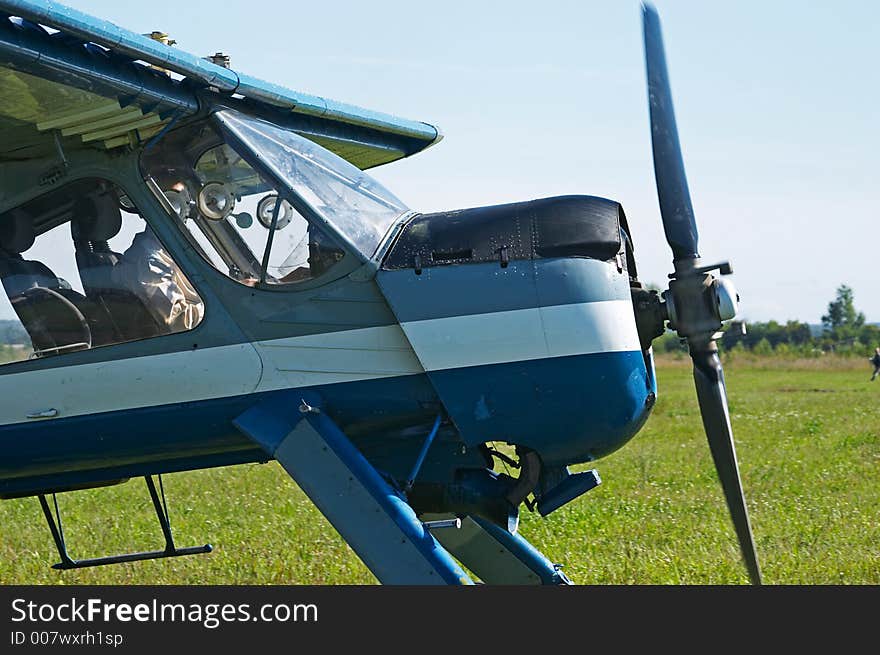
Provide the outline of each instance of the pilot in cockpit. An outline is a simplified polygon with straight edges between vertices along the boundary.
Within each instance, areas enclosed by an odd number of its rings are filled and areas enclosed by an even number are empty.
[[[140,296],[152,315],[172,332],[192,329],[201,321],[204,311],[203,302],[149,227],[145,226],[143,230],[135,235],[130,246],[123,253],[121,263],[114,268],[114,278]]]
[[[201,320],[204,309],[203,303],[148,225],[135,235],[129,247],[122,254],[111,252],[106,241],[120,233],[121,219],[119,205],[107,195],[95,195],[82,197],[75,205],[72,227],[77,248],[77,256],[84,285],[97,287],[93,292],[104,300],[113,299],[116,304],[110,308],[113,319],[123,330],[125,338],[141,338],[148,336],[147,323],[155,324],[157,334],[192,329]],[[131,320],[138,310],[137,303],[151,318]],[[124,294],[133,294],[140,302],[134,300],[124,301]],[[89,279],[94,279],[95,284],[89,285]]]

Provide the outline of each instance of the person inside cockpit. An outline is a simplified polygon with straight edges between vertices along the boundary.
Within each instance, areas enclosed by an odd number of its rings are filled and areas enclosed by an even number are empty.
[[[119,284],[132,290],[139,296],[156,320],[170,332],[174,332],[191,329],[200,322],[204,313],[204,304],[198,295],[149,227],[145,226],[143,230],[135,235],[131,244],[122,255],[121,262],[114,269],[114,278]]]
[[[107,242],[121,232],[122,219],[119,204],[111,193],[96,193],[81,197],[74,206],[71,228],[77,251],[77,262],[87,295],[95,297],[103,304],[120,333],[122,341],[191,329],[201,320],[204,310],[203,303],[148,225],[135,235],[129,247],[122,253],[114,252]]]

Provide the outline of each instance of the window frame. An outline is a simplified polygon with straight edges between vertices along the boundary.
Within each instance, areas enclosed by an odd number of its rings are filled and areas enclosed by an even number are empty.
[[[306,201],[292,190],[284,179],[266,162],[264,157],[241,140],[219,120],[218,115],[227,108],[220,108],[212,113],[211,118],[213,123],[229,145],[256,171],[267,179],[274,185],[280,200],[288,202],[307,222],[315,225],[326,233],[344,250],[345,254],[342,260],[320,275],[298,282],[279,284],[271,284],[264,282],[268,270],[261,270],[260,280],[257,285],[260,289],[269,290],[299,288],[305,289],[321,285],[345,276],[371,261],[346,236],[341,233]],[[267,263],[271,253],[270,249],[274,241],[274,227],[269,234],[262,262]],[[273,220],[273,227],[277,218],[277,209],[281,206],[278,202]],[[354,261],[357,265],[349,267],[344,266],[348,262]],[[344,269],[342,273],[336,274],[337,269]]]
[[[207,152],[216,147],[227,145],[273,188],[280,202],[276,203],[276,213],[283,202],[288,202],[306,222],[315,226],[331,238],[344,253],[343,258],[319,275],[295,282],[279,283],[267,283],[268,263],[275,237],[275,229],[269,230],[266,243],[262,253],[256,253],[243,241],[245,247],[259,265],[259,275],[254,286],[247,285],[217,267],[190,230],[180,219],[166,195],[150,173],[150,167],[144,163],[144,151],[138,156],[138,168],[143,181],[177,231],[182,233],[187,244],[194,249],[210,268],[224,279],[240,287],[276,292],[306,291],[329,283],[347,276],[371,262],[346,239],[341,238],[338,231],[306,202],[290,190],[286,183],[273,174],[271,167],[265,165],[260,156],[225,129],[215,115],[226,107],[219,107],[201,124],[210,126],[216,133],[219,139],[189,153],[193,161],[187,165],[194,166]],[[227,266],[226,258],[197,221],[196,226]],[[232,229],[238,239],[242,238]]]
[[[222,121],[222,112],[227,111],[241,113],[228,108],[219,108],[211,114],[212,122],[240,156],[257,171],[271,180],[279,192],[279,197],[288,201],[307,221],[315,224],[329,234],[342,246],[348,256],[352,256],[362,264],[370,262],[370,257],[361,252],[351,240],[315,209],[311,204],[290,188],[286,180],[267,162],[265,157],[245,143],[231,130]]]
[[[219,273],[224,277],[242,286],[247,286],[217,267],[212,258],[195,237],[192,230],[186,226],[179,216],[165,193],[152,176],[148,175],[144,180],[147,187],[151,191],[178,232],[182,233],[186,241],[212,269]],[[208,223],[201,217],[191,219],[204,238],[209,242],[225,265],[229,267],[239,265],[231,251],[214,232]],[[261,260],[257,258],[248,245],[241,239],[240,235],[222,220],[217,226],[223,225],[223,230],[228,233],[222,237],[239,242],[234,246],[241,252],[247,252],[252,256],[254,261],[259,265]]]
[[[5,374],[65,366],[77,364],[78,359],[92,360],[94,353],[102,353],[97,357],[97,361],[106,361],[104,354],[113,349],[123,348],[146,342],[154,343],[160,339],[174,337],[179,339],[182,335],[198,337],[209,319],[210,304],[199,280],[199,271],[192,269],[188,258],[180,256],[179,248],[168,245],[168,239],[161,234],[169,226],[160,226],[163,212],[156,212],[152,201],[156,201],[139,175],[137,164],[133,176],[124,167],[122,173],[117,170],[96,166],[79,167],[50,188],[40,188],[37,192],[16,197],[15,202],[4,209],[3,213],[11,212],[74,184],[87,180],[109,183],[128,197],[140,217],[183,274],[189,284],[196,292],[203,305],[202,318],[193,328],[95,346],[80,350],[63,351],[47,357],[28,357],[27,359],[0,363],[0,370]],[[57,227],[65,225],[68,221],[41,232],[36,239]],[[124,221],[125,211],[121,209]],[[0,289],[0,293],[5,293],[5,289]],[[20,320],[16,315],[14,320]]]

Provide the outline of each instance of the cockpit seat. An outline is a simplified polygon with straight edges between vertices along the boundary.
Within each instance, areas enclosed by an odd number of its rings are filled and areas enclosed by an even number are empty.
[[[80,307],[87,305],[87,299],[72,289],[66,281],[58,277],[46,266],[40,262],[24,259],[22,254],[32,246],[35,240],[35,231],[29,216],[23,212],[15,210],[0,217],[0,278],[13,308],[30,336],[35,352],[38,356],[91,347],[91,330]]]
[[[71,228],[72,235],[76,250],[75,257],[85,294],[104,309],[116,333],[113,342],[136,340],[163,334],[163,330],[134,289],[138,280],[126,280],[118,273],[125,256],[112,250],[108,242],[120,232],[122,224],[121,212],[114,199],[107,195],[89,195],[79,199],[75,205]]]

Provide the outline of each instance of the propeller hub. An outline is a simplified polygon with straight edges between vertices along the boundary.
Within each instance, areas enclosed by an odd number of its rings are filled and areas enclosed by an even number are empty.
[[[713,339],[721,328],[723,322],[734,318],[738,311],[739,296],[732,281],[714,276],[711,271],[720,270],[724,275],[733,271],[728,263],[705,266],[701,266],[699,258],[684,262],[676,262],[676,272],[671,276],[670,287],[663,295],[671,329],[675,330],[681,337],[691,340],[707,342]]]
[[[712,336],[720,330],[722,321],[719,311],[719,303],[714,276],[708,273],[696,273],[673,279],[665,296],[667,303],[667,312],[670,317],[670,326],[683,338],[700,340],[711,340]]]
[[[738,306],[739,296],[732,282],[723,278],[719,278],[714,281],[715,292],[717,300],[720,321],[725,321],[733,319],[738,312]]]

